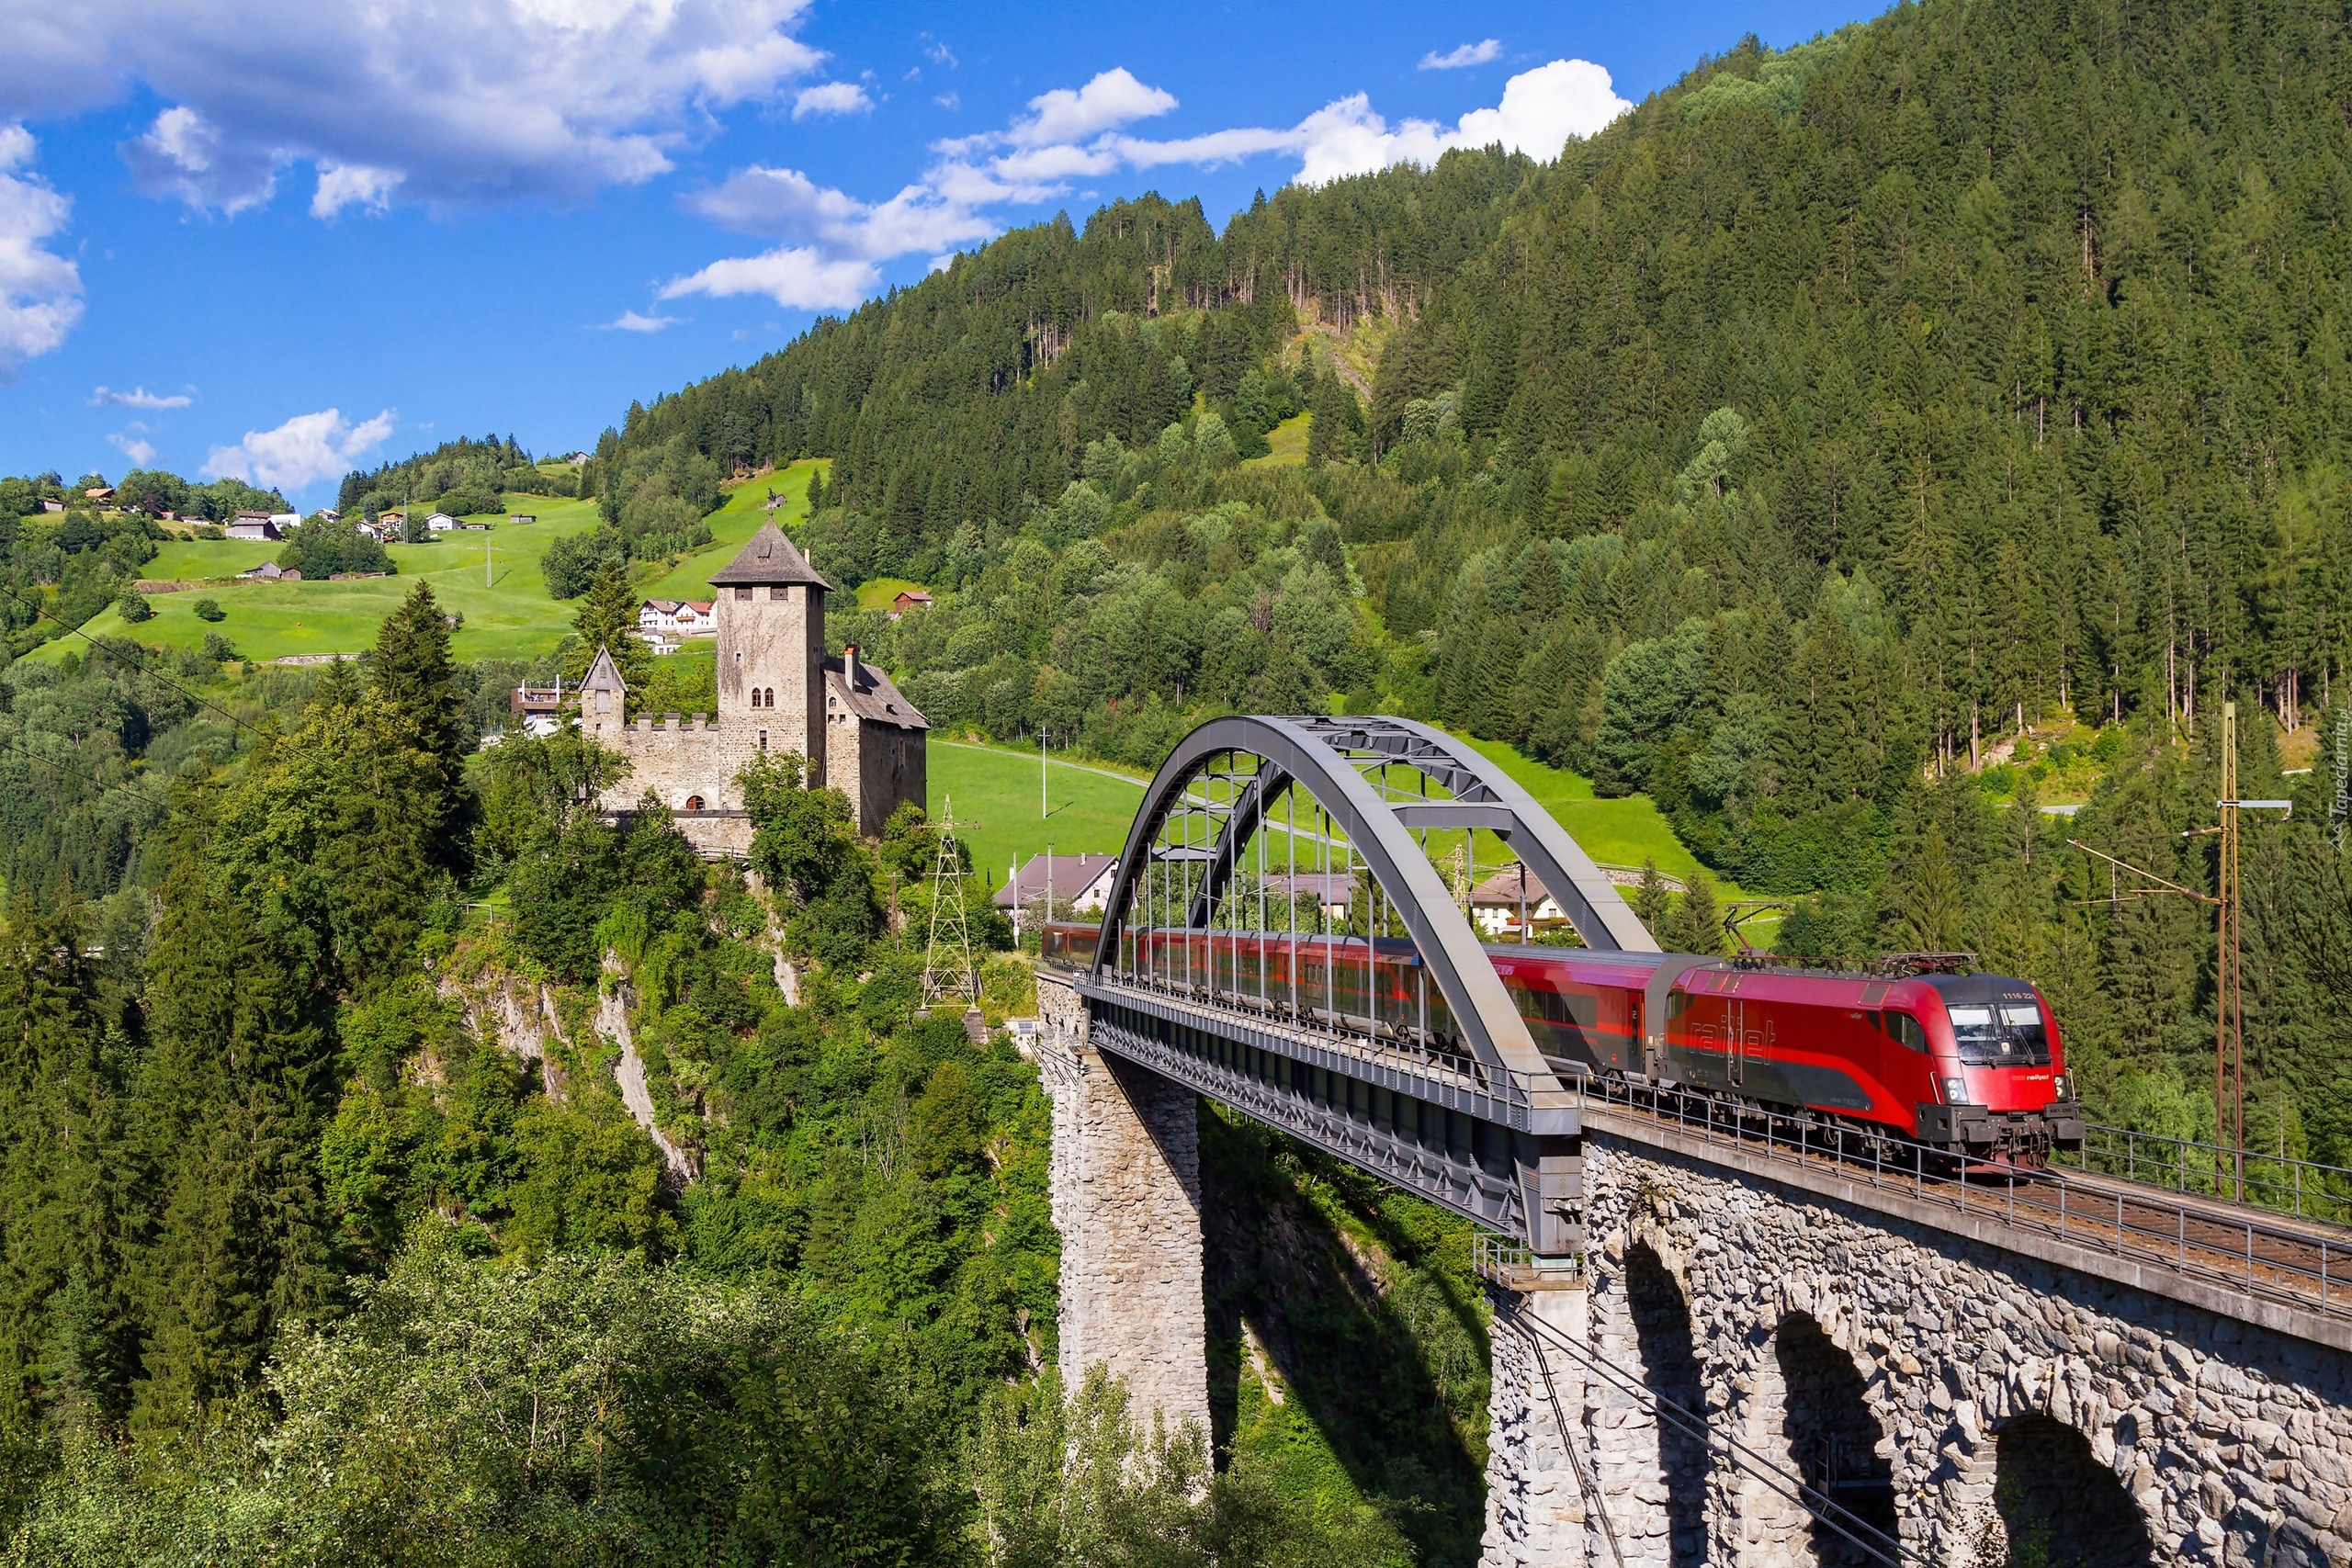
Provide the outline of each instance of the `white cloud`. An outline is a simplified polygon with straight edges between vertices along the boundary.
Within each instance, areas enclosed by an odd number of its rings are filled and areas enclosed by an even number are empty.
[[[70,6],[17,1],[0,6],[0,115],[69,114],[150,92],[166,106],[152,128],[121,150],[144,185],[199,206],[231,212],[266,197],[272,170],[292,161],[321,167],[320,211],[399,200],[458,205],[537,197],[576,201],[606,185],[639,182],[670,169],[673,152],[710,133],[717,112],[744,101],[773,101],[823,58],[794,36],[811,0],[392,0],[304,6],[248,0],[79,0]]]
[[[72,203],[34,175],[15,173],[32,162],[36,140],[19,124],[0,124],[0,379],[11,375],[23,360],[58,348],[83,312],[83,287],[74,263],[42,247],[43,243],[65,228]]]
[[[150,392],[142,386],[125,391],[118,391],[102,385],[95,389],[91,400],[91,405],[147,410],[170,410],[188,407],[192,401],[191,393],[164,395]]]
[[[1406,162],[1431,165],[1448,150],[1499,144],[1545,162],[1557,157],[1569,138],[1593,135],[1633,107],[1614,94],[1609,72],[1589,62],[1559,60],[1512,77],[1507,83],[1500,106],[1464,113],[1451,131],[1433,120],[1408,119],[1392,130],[1362,93],[1329,103],[1288,131],[1241,129],[1166,142],[1109,137],[1098,141],[1137,168],[1173,163],[1211,164],[1267,152],[1286,151],[1301,155],[1297,183],[1317,185]]]
[[[119,150],[140,187],[153,195],[176,197],[198,209],[216,209],[229,215],[266,202],[275,188],[276,159],[270,151],[228,141],[199,112],[183,106],[163,110],[146,133],[122,144]]]
[[[126,433],[114,433],[108,435],[107,440],[129,457],[134,467],[144,468],[152,464],[157,450],[151,443]]]
[[[960,96],[953,90],[934,96],[933,101],[937,106],[951,112],[960,108]]]
[[[1464,43],[1442,55],[1434,51],[1425,54],[1419,62],[1419,69],[1426,71],[1463,69],[1489,62],[1498,57],[1501,48],[1499,40],[1490,38],[1476,43]]]
[[[800,171],[755,166],[734,175],[722,185],[688,199],[689,209],[734,231],[769,238],[812,243],[828,254],[876,261],[956,245],[993,236],[998,226],[972,209],[1001,186],[982,180],[986,191],[970,189],[971,182],[953,179],[910,185],[886,203],[870,206],[832,188],[818,186]]]
[[[211,478],[236,477],[255,484],[292,491],[341,474],[390,436],[397,423],[389,409],[355,427],[334,408],[294,417],[270,431],[249,431],[238,446],[213,448],[202,472]]]
[[[1080,89],[1054,89],[1029,101],[1031,116],[1012,125],[1004,138],[1018,147],[1034,147],[1073,141],[1141,119],[1165,114],[1179,107],[1174,95],[1143,84],[1122,66],[1096,75]]]
[[[317,184],[310,209],[314,218],[330,219],[347,207],[356,206],[379,214],[389,209],[391,196],[405,177],[400,172],[357,164],[322,163],[319,165]]]
[[[918,36],[922,41],[922,51],[933,63],[943,65],[952,70],[959,67],[960,62],[946,43],[925,33]]]
[[[828,258],[811,247],[790,247],[773,250],[752,257],[723,259],[664,287],[660,297],[665,299],[697,294],[719,298],[761,294],[786,308],[809,310],[843,310],[855,306],[880,286],[879,273],[869,261]]]
[[[602,324],[595,330],[616,331],[643,334],[656,333],[673,325],[680,324],[682,319],[664,315],[644,315],[630,310],[625,310],[620,316],[610,322]]]
[[[872,204],[817,183],[799,170],[755,165],[685,199],[686,209],[731,230],[779,243],[755,257],[724,259],[668,284],[660,297],[761,295],[795,309],[846,309],[880,287],[879,263],[924,254],[933,271],[951,264],[956,248],[992,237],[1002,226],[991,210],[1063,197],[1074,180],[1176,164],[1209,166],[1279,152],[1299,157],[1298,181],[1314,185],[1407,161],[1431,164],[1448,149],[1494,143],[1545,160],[1556,158],[1569,136],[1596,132],[1632,106],[1613,94],[1608,72],[1585,61],[1558,61],[1509,79],[1499,106],[1467,112],[1452,130],[1430,120],[1408,120],[1392,129],[1363,93],[1334,101],[1289,129],[1237,127],[1174,140],[1139,139],[1119,128],[1176,108],[1174,95],[1142,83],[1123,68],[1100,73],[1080,89],[1057,89],[1036,96],[1007,129],[934,142],[937,163],[885,203]]]
[[[869,111],[874,106],[862,86],[854,83],[832,82],[811,86],[801,90],[795,98],[792,118],[797,120],[815,115],[840,115]]]

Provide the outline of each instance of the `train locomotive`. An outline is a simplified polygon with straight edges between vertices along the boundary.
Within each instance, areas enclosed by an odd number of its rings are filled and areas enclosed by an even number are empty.
[[[1809,968],[1774,961],[1490,943],[1485,950],[1539,1049],[1563,1077],[1594,1076],[1674,1087],[1779,1111],[1798,1111],[1863,1134],[1894,1135],[1949,1153],[2038,1168],[2054,1149],[2079,1147],[2085,1130],[2053,1016],[2039,989],[2024,979],[1923,965],[1872,973]],[[1122,931],[1119,968],[1162,987],[1313,1018],[1339,1030],[1444,1050],[1459,1037],[1411,942],[1399,939],[1148,930]],[[1093,962],[1098,927],[1056,923],[1043,933],[1046,961],[1080,970]]]

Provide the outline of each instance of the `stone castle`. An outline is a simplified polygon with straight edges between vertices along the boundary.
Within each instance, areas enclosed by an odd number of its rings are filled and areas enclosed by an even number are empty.
[[[600,649],[580,691],[582,732],[629,760],[631,772],[602,798],[605,811],[628,811],[648,792],[670,806],[685,837],[706,856],[739,858],[749,853],[752,831],[735,776],[761,751],[793,752],[806,758],[808,782],[840,790],[849,799],[860,834],[877,835],[899,803],[926,801],[926,721],[883,671],[861,661],[853,644],[839,657],[827,657],[823,597],[831,588],[773,522],[763,525],[736,558],[713,576],[717,640],[717,715],[627,719],[627,688],[607,650]]]

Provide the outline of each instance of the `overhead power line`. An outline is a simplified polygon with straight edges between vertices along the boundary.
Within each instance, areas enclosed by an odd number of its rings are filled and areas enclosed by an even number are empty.
[[[179,693],[192,701],[216,713],[239,728],[257,737],[263,733],[259,728],[229,710],[149,667],[141,659],[133,658],[129,661],[142,673]],[[13,589],[0,585],[0,591],[42,618],[51,622],[110,657],[119,659],[125,657],[119,649],[100,642],[53,615],[36,600],[28,600]],[[130,645],[134,649],[139,646],[133,641]]]

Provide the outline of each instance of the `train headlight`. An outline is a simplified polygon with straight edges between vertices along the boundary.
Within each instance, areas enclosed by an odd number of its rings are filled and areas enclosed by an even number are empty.
[[[2056,1100],[2063,1100],[2070,1099],[2070,1087],[2066,1074],[2060,1073],[2053,1077],[2053,1093]]]
[[[1962,1104],[1965,1100],[1966,1093],[1964,1080],[1958,1077],[1948,1077],[1941,1080],[1947,1104]]]

